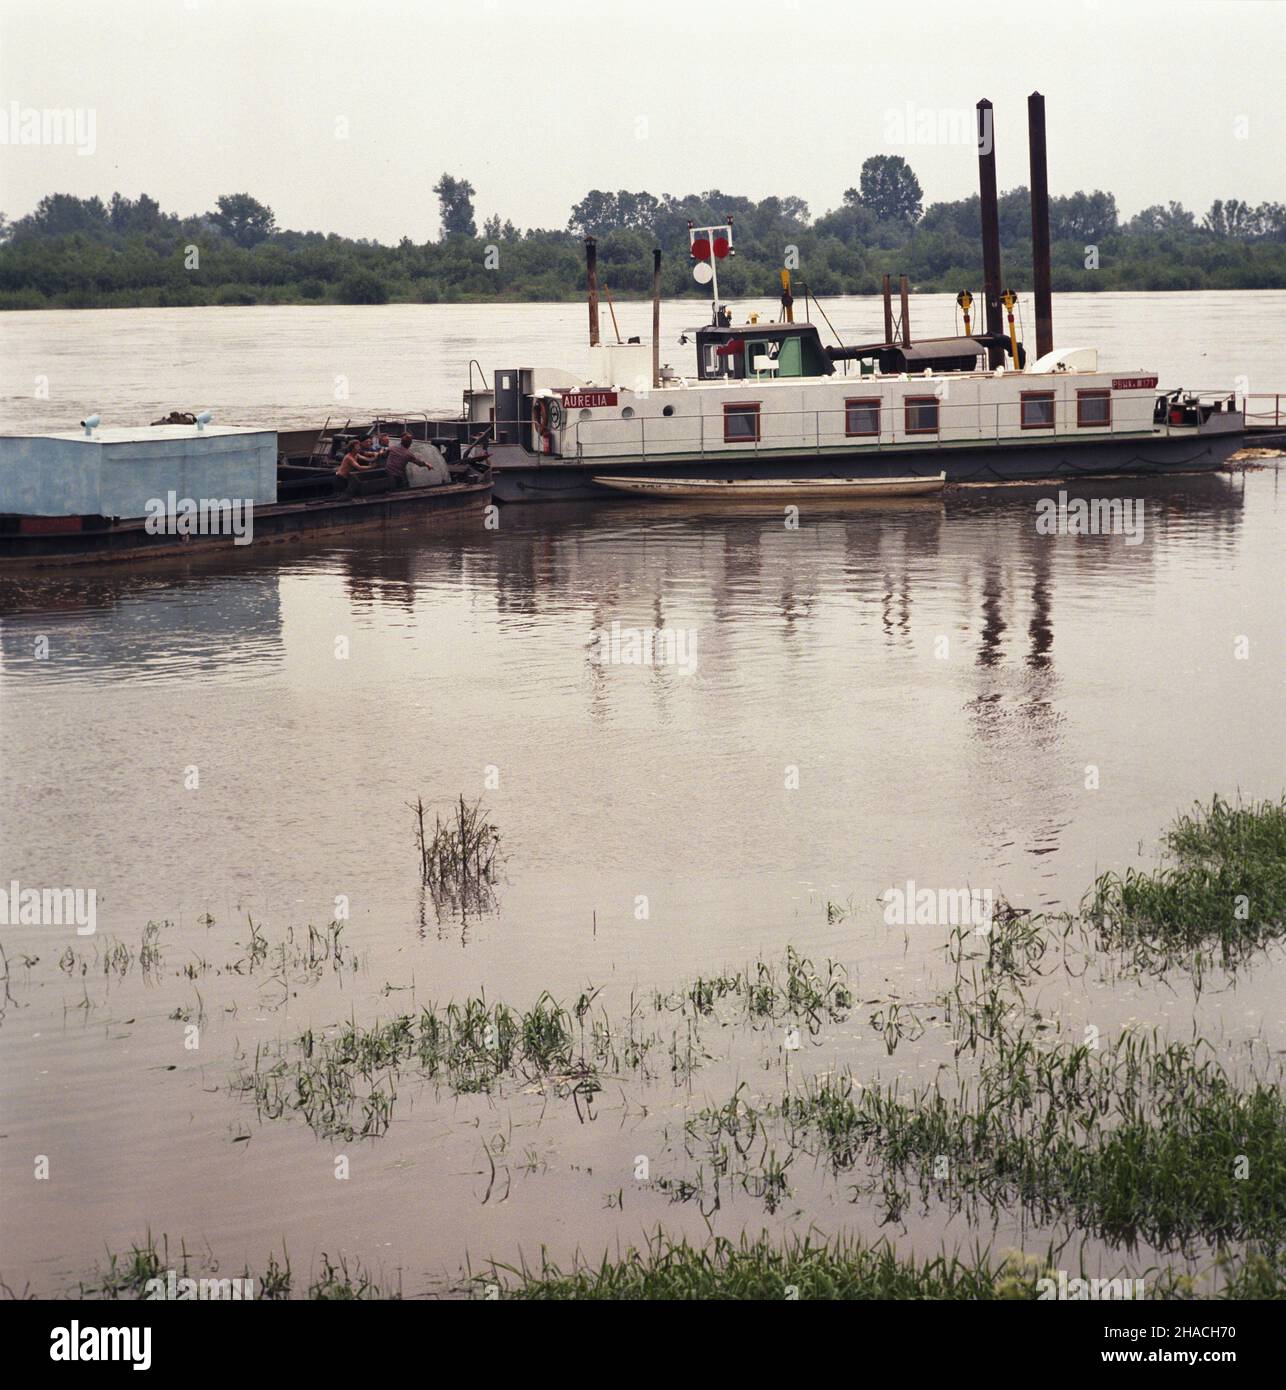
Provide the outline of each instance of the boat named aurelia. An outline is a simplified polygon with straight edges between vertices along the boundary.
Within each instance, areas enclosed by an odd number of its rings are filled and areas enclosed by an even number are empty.
[[[603,484],[614,477],[704,481],[938,477],[952,484],[1218,469],[1242,444],[1245,404],[1232,393],[1161,390],[1156,369],[1130,361],[1107,366],[1093,346],[1054,347],[1043,97],[1034,92],[1028,103],[1031,151],[1035,350],[1030,356],[1015,331],[1014,292],[1002,288],[991,102],[978,102],[984,331],[971,331],[972,293],[957,294],[964,329],[944,337],[911,338],[907,277],[902,277],[900,322],[895,323],[890,277],[884,276],[883,334],[857,346],[825,342],[815,322],[796,323],[789,271],[782,271],[781,315],[774,323],[757,313],[735,314],[719,297],[718,269],[734,251],[732,222],[688,229],[693,276],[712,291],[711,322],[680,337],[696,358],[680,370],[662,364],[660,346],[660,251],[654,252],[652,341],[600,341],[596,242],[586,239],[590,347],[586,367],[518,365],[502,369],[466,390],[460,417],[430,422],[430,437],[464,445],[487,437],[497,499],[511,502],[609,495]]]

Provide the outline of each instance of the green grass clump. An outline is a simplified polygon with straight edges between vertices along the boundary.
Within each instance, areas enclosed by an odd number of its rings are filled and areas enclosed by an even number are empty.
[[[233,1088],[253,1096],[261,1117],[278,1118],[289,1112],[300,1114],[319,1135],[349,1139],[382,1135],[391,1121],[398,1077],[408,1068],[426,1080],[447,1085],[457,1094],[491,1091],[508,1074],[522,1080],[555,1076],[590,1094],[598,1088],[592,1050],[599,1033],[591,1024],[588,1040],[582,1027],[592,996],[583,994],[572,1013],[544,994],[528,1011],[519,1014],[504,1004],[490,1005],[480,997],[399,1016],[365,1029],[351,1021],[331,1037],[309,1030],[271,1063],[258,1053],[253,1067],[234,1077]]]
[[[208,1255],[198,1261],[181,1241],[176,1252],[171,1252],[167,1236],[163,1236],[159,1247],[149,1231],[143,1240],[121,1254],[111,1252],[90,1278],[79,1281],[72,1296],[82,1299],[154,1301],[158,1296],[155,1285],[149,1290],[150,1281],[160,1281],[162,1298],[168,1297],[168,1274],[173,1271],[177,1280],[195,1281],[198,1290],[186,1292],[186,1300],[232,1298],[229,1278],[220,1275],[218,1262]],[[247,1267],[238,1277],[244,1290],[237,1297],[265,1301],[279,1301],[297,1297],[320,1301],[368,1300],[401,1298],[401,1289],[383,1288],[359,1260],[350,1261],[343,1254],[335,1261],[323,1252],[321,1271],[300,1290],[294,1281],[289,1258],[284,1252],[282,1264],[271,1254],[261,1275],[252,1275]],[[177,1296],[185,1296],[181,1287]]]
[[[743,1236],[736,1242],[721,1237],[702,1247],[658,1234],[641,1247],[593,1265],[580,1259],[566,1271],[543,1255],[538,1268],[493,1264],[489,1273],[472,1278],[473,1290],[496,1290],[505,1299],[634,1301],[651,1300],[805,1300],[1026,1301],[1057,1298],[1059,1257],[1050,1252],[1041,1257],[1010,1250],[999,1257],[981,1248],[970,1255],[902,1256],[887,1240],[868,1245],[854,1238]],[[1252,1253],[1218,1260],[1206,1278],[1154,1267],[1112,1275],[1118,1289],[1128,1284],[1129,1296],[1157,1300],[1286,1298],[1286,1271],[1280,1258]],[[1099,1278],[1074,1269],[1065,1271],[1068,1278]]]
[[[653,999],[655,1009],[684,1012],[698,1018],[713,1016],[720,1004],[730,1003],[739,1011],[740,1020],[754,1024],[776,1022],[785,1019],[799,1020],[815,1035],[826,1022],[844,1022],[853,1006],[853,993],[843,966],[828,959],[820,969],[788,944],[784,966],[760,960],[738,972],[703,978],[672,994],[656,993]]]
[[[1109,1047],[1051,1045],[1020,1030],[997,1037],[975,1072],[908,1091],[901,1085],[862,1086],[846,1073],[816,1078],[759,1110],[739,1102],[703,1112],[688,1124],[689,1146],[707,1156],[714,1172],[736,1177],[747,1191],[758,1185],[752,1153],[803,1152],[857,1178],[856,1190],[881,1194],[892,1219],[897,1219],[914,1195],[958,1209],[1021,1210],[1033,1219],[1062,1222],[1129,1246],[1144,1238],[1157,1249],[1182,1248],[1188,1243],[1254,1239],[1276,1245],[1286,1227],[1286,1102],[1278,1085],[1268,1079],[1237,1086],[1204,1043],[1166,1043],[1154,1035],[1129,1032]]]
[[[825,1021],[843,1021],[854,1001],[844,968],[828,961],[822,971],[788,946],[784,965],[759,961],[738,974],[699,980],[671,995],[653,995],[653,1016],[678,1014],[682,1025],[667,1036],[645,1021],[646,1008],[633,999],[625,1017],[613,1018],[594,1003],[599,991],[589,987],[568,1007],[544,993],[525,1012],[477,996],[440,1007],[433,1005],[364,1027],[351,1020],[332,1033],[310,1031],[256,1055],[232,1080],[232,1090],[251,1096],[262,1119],[299,1114],[321,1137],[379,1138],[391,1123],[399,1081],[408,1076],[445,1087],[456,1094],[495,1093],[507,1082],[548,1082],[579,1105],[591,1103],[608,1075],[653,1080],[663,1066],[676,1084],[684,1082],[707,1057],[700,1044],[699,1027],[726,1000],[733,1021],[756,1027],[790,1018],[817,1035]]]
[[[1286,799],[1235,807],[1216,795],[1208,808],[1199,804],[1192,814],[1179,818],[1163,837],[1167,862],[1152,872],[1129,869],[1124,874],[1108,873],[1100,876],[1081,909],[1099,929],[1103,945],[1116,948],[1200,949],[1217,946],[1224,964],[1235,964],[1263,945],[1286,934]]]
[[[737,1244],[720,1237],[704,1248],[658,1236],[642,1249],[632,1247],[619,1258],[605,1258],[596,1267],[581,1263],[566,1271],[545,1259],[537,1270],[496,1265],[492,1276],[502,1281],[503,1297],[530,1300],[743,1300],[980,1299],[1034,1296],[1035,1278],[1008,1284],[1009,1268],[984,1256],[972,1264],[947,1256],[902,1260],[889,1244],[866,1246],[846,1240],[833,1244],[806,1237],[779,1244],[766,1234],[754,1239],[743,1236]]]

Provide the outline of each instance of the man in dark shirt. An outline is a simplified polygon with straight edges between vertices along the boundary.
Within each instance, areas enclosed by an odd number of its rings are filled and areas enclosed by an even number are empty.
[[[392,478],[394,487],[401,488],[407,486],[406,473],[407,462],[413,457],[412,449],[413,437],[408,433],[404,433],[397,444],[391,446],[384,461],[384,465]]]

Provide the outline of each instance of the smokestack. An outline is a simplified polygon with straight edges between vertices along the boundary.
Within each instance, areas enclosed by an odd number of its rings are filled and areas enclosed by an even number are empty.
[[[893,326],[891,280],[890,275],[884,274],[883,279],[884,334],[885,343],[891,345],[893,341]]]
[[[653,255],[652,356],[652,388],[660,388],[660,348],[659,344],[661,292],[661,261],[662,253],[660,248],[654,248]]]
[[[1042,357],[1053,350],[1049,208],[1046,149],[1045,106],[1043,95],[1034,91],[1028,98],[1031,209],[1036,332],[1036,356]]]
[[[588,295],[589,333],[590,345],[594,346],[600,344],[599,321],[599,300],[597,270],[597,252],[596,241],[593,236],[588,236],[585,241]]]
[[[904,347],[911,347],[911,341],[909,323],[909,283],[908,278],[904,273],[900,278],[901,321],[902,333],[902,343]]]
[[[980,175],[980,194],[986,328],[987,334],[1004,334],[1000,299],[1001,285],[1001,271],[997,191],[995,163],[993,109],[990,100],[982,99],[977,104],[977,120]],[[988,348],[989,366],[993,368],[1003,363],[1003,350],[998,346]]]

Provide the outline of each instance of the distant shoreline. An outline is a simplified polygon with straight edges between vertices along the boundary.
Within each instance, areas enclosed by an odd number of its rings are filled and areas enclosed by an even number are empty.
[[[272,297],[242,301],[216,300],[158,303],[145,296],[125,302],[97,303],[0,303],[0,313],[60,311],[93,312],[144,309],[225,309],[291,307],[330,308],[376,308],[406,305],[428,307],[466,305],[584,304],[585,292],[581,289],[555,297],[525,297],[520,294],[470,295],[429,299],[394,295],[383,301],[356,304],[336,298],[318,298],[301,295]],[[1117,294],[1194,294],[1226,296],[1247,293],[1286,292],[1286,286],[1274,284],[1246,285],[1229,288],[1196,287],[1188,288],[1150,288],[1140,285],[1115,285],[1098,287],[1089,283],[1084,288],[1055,290],[1055,295],[1080,294],[1110,295]],[[863,288],[818,293],[816,299],[827,302],[843,298],[878,298],[880,290]],[[663,302],[709,304],[708,293],[662,293]],[[911,286],[912,295],[954,294],[952,287],[933,283]],[[613,294],[616,305],[650,304],[650,296],[637,293]],[[772,302],[776,296],[752,291],[729,297],[728,302]],[[795,295],[797,317],[805,317],[803,295]],[[1032,294],[1030,285],[1015,286],[1020,295]],[[605,304],[601,310],[605,321],[610,319]]]

